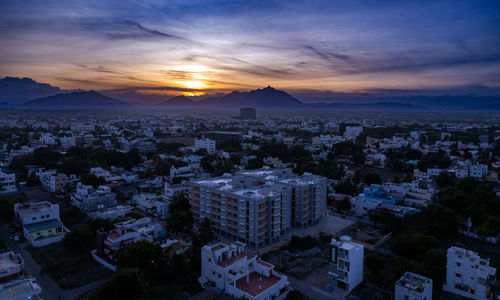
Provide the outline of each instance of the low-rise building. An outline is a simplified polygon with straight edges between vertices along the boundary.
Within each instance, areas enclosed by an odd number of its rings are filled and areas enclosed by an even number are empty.
[[[63,225],[60,219],[59,204],[52,204],[46,201],[42,202],[28,203],[16,203],[14,207],[15,216],[26,240],[32,245],[36,247],[39,247],[58,242],[62,240],[65,234],[70,231]]]
[[[333,290],[339,288],[343,290],[347,293],[350,293],[357,285],[363,281],[364,246],[360,244],[353,242],[349,236],[343,236],[338,239],[333,238],[330,244],[331,248],[331,257],[329,265],[329,287]]]
[[[488,166],[483,164],[477,164],[475,165],[471,165],[470,168],[470,177],[476,178],[477,179],[481,179],[488,174]]]
[[[447,252],[446,281],[443,286],[443,290],[464,297],[480,300],[490,299],[492,291],[491,285],[494,280],[496,273],[496,268],[490,267],[489,260],[481,258],[478,253],[465,249],[457,247],[450,247]]]
[[[72,204],[76,206],[81,210],[86,213],[92,212],[97,210],[106,208],[111,207],[116,205],[116,194],[111,192],[109,187],[103,185],[99,186],[97,190],[91,186],[85,185],[78,183],[77,187],[77,191],[71,196],[71,200]]]
[[[206,150],[208,154],[213,154],[216,150],[216,144],[215,140],[212,140],[204,137],[200,139],[196,138],[195,140],[195,144],[194,145],[195,151],[197,151],[201,149],[205,149]]]
[[[432,300],[432,279],[410,272],[406,272],[395,284],[395,300]]]
[[[215,287],[223,291],[227,294],[235,298],[245,297],[250,300],[269,300],[273,299],[280,300],[285,299],[289,291],[287,276],[278,273],[274,269],[274,265],[261,260],[256,256],[250,255],[245,253],[245,244],[238,242],[233,243],[219,243],[212,245],[206,245],[201,249],[202,272],[198,282],[205,288],[210,288]]]
[[[10,193],[15,192],[17,191],[16,184],[15,174],[13,173],[8,174],[1,171],[0,172],[0,193]]]

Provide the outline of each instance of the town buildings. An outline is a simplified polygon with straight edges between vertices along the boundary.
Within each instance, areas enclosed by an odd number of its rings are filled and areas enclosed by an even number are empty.
[[[5,173],[1,171],[0,172],[0,193],[10,193],[15,192],[17,191],[16,184],[15,174],[13,173]]]
[[[483,300],[490,299],[492,291],[491,285],[494,280],[496,273],[496,269],[490,266],[489,260],[480,257],[478,253],[465,249],[453,246],[448,249],[447,253],[446,276],[446,280],[442,290],[464,297],[479,300]]]
[[[247,107],[244,107],[240,108],[240,118],[243,120],[255,120],[256,118],[256,108]]]
[[[25,276],[24,263],[22,256],[11,251],[0,253],[0,299],[11,300],[24,300],[28,299],[33,300],[41,300],[41,296],[42,290],[40,286],[33,278]]]
[[[350,293],[357,285],[363,281],[364,246],[358,243],[353,242],[349,236],[343,236],[338,239],[333,238],[330,244],[331,248],[329,267],[329,286],[332,290],[341,289],[348,293]]]
[[[116,194],[111,192],[110,187],[102,185],[95,189],[91,186],[85,185],[78,183],[76,192],[71,196],[71,200],[72,204],[76,206],[81,210],[86,213],[94,212],[100,209],[108,208],[116,205]]]
[[[394,300],[432,300],[432,279],[410,272],[406,272],[395,284],[395,295]]]
[[[194,145],[195,151],[197,151],[201,149],[205,149],[206,150],[208,154],[213,154],[216,150],[216,144],[215,140],[212,140],[204,137],[200,139],[196,138],[195,140],[195,144]]]
[[[63,225],[60,219],[60,210],[58,204],[52,204],[46,200],[42,202],[26,203],[16,203],[14,207],[15,218],[16,218],[22,231],[24,236],[29,243],[35,247],[39,247],[58,242],[62,240],[65,234],[70,231]]]
[[[239,242],[231,243],[225,243],[221,242],[211,245],[206,245],[201,249],[202,273],[199,282],[204,288],[218,288],[234,298],[244,297],[250,300],[270,300],[274,299],[279,300],[285,299],[289,291],[287,277],[279,273],[274,270],[274,265],[261,260],[256,256],[250,255],[245,253],[245,244]]]

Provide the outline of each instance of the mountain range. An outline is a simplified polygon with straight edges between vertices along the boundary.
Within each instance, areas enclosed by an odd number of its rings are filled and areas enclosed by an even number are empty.
[[[0,81],[0,107],[14,109],[97,109],[132,109],[136,108],[163,109],[199,109],[208,110],[235,109],[246,106],[254,107],[260,110],[317,111],[408,111],[412,112],[427,111],[500,111],[500,97],[446,96],[409,96],[387,97],[371,97],[354,101],[350,99],[343,102],[341,98],[335,102],[313,103],[304,103],[286,92],[269,87],[245,92],[235,91],[222,96],[205,98],[197,101],[185,96],[177,96],[153,105],[143,105],[139,106],[104,95],[96,91],[68,91],[44,83],[40,83],[28,78],[6,77]]]

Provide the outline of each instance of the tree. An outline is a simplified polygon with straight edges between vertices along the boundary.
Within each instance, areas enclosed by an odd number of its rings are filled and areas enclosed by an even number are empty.
[[[367,268],[372,272],[377,272],[383,269],[385,265],[385,259],[383,256],[373,253],[368,253],[365,257],[364,261]]]
[[[103,285],[98,298],[104,300],[111,300],[138,299],[147,297],[149,294],[149,285],[144,278],[144,272],[137,268],[125,268],[118,271],[112,279]]]
[[[410,234],[412,235],[402,236],[392,239],[390,249],[399,255],[409,259],[416,260],[421,260],[429,249],[439,249],[439,241],[435,238],[431,236],[419,234]]]
[[[99,185],[102,185],[106,183],[105,179],[102,177],[97,177],[97,176],[93,174],[88,173],[81,176],[81,180],[82,184],[86,185],[90,185],[94,187],[94,188],[98,188]]]
[[[40,180],[36,175],[34,172],[32,173],[31,173],[29,177],[28,177],[26,181],[26,185],[30,187],[35,186],[41,185],[40,184]]]
[[[249,160],[247,165],[246,168],[248,170],[253,170],[258,169],[263,167],[263,160],[258,158],[254,158]]]
[[[422,209],[422,215],[423,223],[429,234],[438,237],[453,235],[457,232],[457,220],[455,214],[450,210],[438,204],[431,204],[426,208]]]
[[[349,200],[347,199],[343,199],[343,201],[342,199],[337,207],[338,209],[342,211],[346,211],[350,209],[351,208],[351,204]]]
[[[440,249],[429,249],[425,254],[422,264],[424,271],[423,275],[432,278],[433,282],[434,289],[441,289],[442,286],[445,280],[446,274],[446,254]]]
[[[100,230],[101,228],[105,231],[109,231],[113,229],[114,228],[114,224],[112,220],[98,217],[99,218],[92,219],[88,224],[89,228],[93,234],[96,234],[97,230]]]
[[[0,219],[7,221],[12,221],[12,220],[14,216],[14,204],[19,201],[15,198],[11,197],[7,197],[1,196],[0,199]]]
[[[445,188],[454,185],[455,181],[455,178],[447,172],[442,172],[435,178],[437,185],[441,188]]]
[[[89,248],[93,243],[94,236],[88,226],[83,227],[75,228],[65,235],[64,240],[64,245],[69,248],[76,250],[84,250]]]
[[[363,177],[363,182],[369,185],[374,184],[380,184],[381,180],[380,174],[374,173],[368,172],[370,173],[366,173]]]
[[[202,245],[204,245],[208,244],[214,240],[215,240],[215,234],[212,228],[210,220],[207,218],[205,218],[200,225],[200,231],[199,238]]]
[[[177,233],[178,233],[186,229],[190,229],[193,223],[193,219],[192,214],[190,211],[185,211],[179,210],[181,211],[175,211],[170,213],[170,214],[166,219],[167,230]]]
[[[117,265],[121,268],[137,268],[140,270],[142,270],[147,278],[154,278],[158,273],[162,264],[162,251],[160,246],[152,243],[146,240],[141,240],[130,245],[122,251],[117,255]]]

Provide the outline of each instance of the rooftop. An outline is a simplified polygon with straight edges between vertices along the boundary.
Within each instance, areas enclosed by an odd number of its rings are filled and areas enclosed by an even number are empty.
[[[56,219],[49,219],[51,220],[47,220],[35,223],[24,225],[24,230],[28,231],[30,233],[52,228],[56,227],[60,227],[64,225],[62,223],[60,220]]]
[[[404,287],[408,289],[416,291],[420,293],[421,293],[430,285],[432,285],[432,280],[428,278],[409,272],[407,272],[398,280],[397,285]]]
[[[256,296],[270,288],[279,282],[281,278],[273,275],[267,277],[259,273],[254,271],[254,272],[250,273],[248,277],[248,283],[247,281],[247,277],[245,276],[236,281],[236,287],[241,290],[251,295],[252,296]]]

